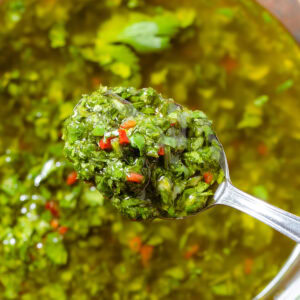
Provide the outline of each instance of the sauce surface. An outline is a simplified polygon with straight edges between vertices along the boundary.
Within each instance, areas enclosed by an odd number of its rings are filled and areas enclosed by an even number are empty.
[[[295,214],[300,214],[299,193],[300,104],[300,51],[294,41],[274,19],[252,1],[221,0],[174,1],[106,0],[100,1],[8,0],[0,2],[0,119],[0,299],[45,299],[209,299],[251,299],[278,271],[294,245],[291,241],[258,221],[230,208],[221,207],[205,212],[200,216],[174,222],[158,220],[149,223],[133,222],[115,213],[115,209],[103,199],[95,188],[78,181],[76,173],[63,156],[62,126],[81,96],[98,88],[100,83],[111,86],[153,87],[167,97],[171,97],[181,104],[204,111],[214,121],[214,127],[226,151],[233,183],[241,189]]]

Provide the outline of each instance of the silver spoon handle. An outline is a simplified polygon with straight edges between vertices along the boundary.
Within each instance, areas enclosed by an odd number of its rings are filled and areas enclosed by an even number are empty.
[[[226,181],[222,190],[222,193],[220,193],[216,200],[216,204],[220,204],[232,207],[237,209],[263,222],[278,231],[292,239],[298,243],[300,243],[300,217],[297,216],[283,210],[267,203],[240,190],[235,187],[228,181]]]

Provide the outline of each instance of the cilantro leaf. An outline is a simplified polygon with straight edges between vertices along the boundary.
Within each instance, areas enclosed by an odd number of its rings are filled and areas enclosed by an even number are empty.
[[[106,70],[109,70],[123,78],[129,78],[132,74],[137,72],[139,69],[138,58],[131,49],[124,45],[104,44],[100,44],[93,48],[82,48],[82,54],[84,58],[91,61],[96,62]]]
[[[134,134],[130,137],[130,139],[131,145],[138,148],[141,153],[144,148],[145,144],[145,139],[141,134],[137,133],[136,133]]]
[[[163,50],[169,47],[171,38],[177,33],[179,26],[178,20],[171,15],[157,17],[150,21],[146,21],[136,22],[128,26],[118,35],[117,40],[121,42],[125,43],[133,47],[137,51],[141,53],[153,52]]]
[[[254,100],[254,104],[255,106],[260,107],[262,106],[269,101],[269,99],[268,95],[263,95],[259,97]]]
[[[61,236],[57,233],[49,233],[47,237],[45,245],[45,250],[46,254],[51,261],[55,264],[62,265],[60,264],[64,264],[67,262],[68,254],[63,244]]]

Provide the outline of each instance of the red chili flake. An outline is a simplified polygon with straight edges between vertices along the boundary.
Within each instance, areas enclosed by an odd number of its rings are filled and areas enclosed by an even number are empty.
[[[227,55],[221,60],[220,65],[227,71],[225,72],[230,73],[234,71],[238,66],[238,62],[237,60],[233,58],[228,55]]]
[[[243,145],[242,141],[238,139],[237,139],[232,142],[232,146],[233,146],[235,150],[240,150],[240,149]]]
[[[165,94],[164,89],[164,85],[162,84],[155,84],[154,87],[156,91],[162,94]]]
[[[77,172],[74,171],[70,173],[67,178],[66,183],[69,185],[74,185],[72,184],[76,183],[77,179]]]
[[[31,261],[35,261],[36,260],[36,256],[35,256],[31,253],[30,252],[29,256],[31,260]]]
[[[203,174],[204,180],[207,184],[210,184],[213,179],[213,174],[210,172],[206,172]]]
[[[18,144],[20,145],[18,145],[20,150],[27,150],[31,148],[31,145],[30,144],[25,142],[24,140],[20,139],[19,141],[18,139]],[[1,0],[0,2],[1,4]]]
[[[61,226],[61,228],[60,226],[58,230],[59,234],[63,235],[68,231],[68,227],[64,226]]]
[[[144,176],[138,173],[130,173],[126,176],[126,180],[129,182],[141,183],[144,180]]]
[[[134,252],[138,253],[140,250],[142,245],[142,241],[140,237],[138,236],[135,237],[131,239],[130,238],[129,245],[130,249]]]
[[[244,262],[244,273],[247,275],[251,274],[252,272],[254,261],[252,258],[246,258]]]
[[[161,156],[165,155],[165,150],[163,146],[161,146],[158,151],[158,155]]]
[[[53,229],[57,229],[59,225],[59,221],[56,219],[52,219],[50,223],[50,224]]]
[[[196,244],[190,247],[189,248],[184,254],[184,258],[187,259],[189,259],[195,255],[199,250],[199,245]]]
[[[143,245],[140,250],[141,258],[141,259],[143,266],[147,267],[149,264],[150,259],[152,258],[154,247],[149,245]]]
[[[92,83],[93,87],[98,88],[99,87],[101,83],[101,79],[98,77],[93,77],[92,79]]]
[[[50,211],[52,215],[52,216],[57,217],[59,216],[59,212],[57,203],[51,200],[51,201],[46,202],[45,207],[45,209]]]
[[[126,131],[124,129],[120,129],[118,130],[119,134],[119,143],[122,145],[131,143],[130,142],[130,141],[127,136]]]
[[[262,156],[264,156],[268,154],[268,148],[266,144],[262,143],[260,143],[257,148],[257,152]]]
[[[120,127],[124,129],[128,129],[132,128],[136,126],[136,121],[134,120],[129,120],[125,121],[123,124],[122,123]]]
[[[99,142],[99,147],[103,150],[108,150],[112,149],[111,140],[113,137],[109,138],[106,139],[102,138]]]

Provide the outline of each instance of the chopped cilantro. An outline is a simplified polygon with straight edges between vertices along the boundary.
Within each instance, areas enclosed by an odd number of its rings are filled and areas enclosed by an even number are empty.
[[[209,138],[213,133],[210,122],[204,113],[199,111],[191,111],[176,105],[172,99],[165,99],[153,89],[115,88],[100,87],[97,91],[89,95],[84,95],[75,108],[72,116],[66,121],[64,133],[65,145],[65,154],[71,161],[80,177],[95,184],[103,196],[110,198],[113,205],[122,213],[130,218],[149,219],[159,217],[180,217],[195,213],[204,207],[216,186],[215,178],[221,181],[220,176],[224,176],[219,163],[221,148],[215,143],[211,142]],[[74,141],[74,134],[69,129],[80,125],[86,134]],[[186,180],[188,176],[193,179],[195,175],[199,180],[194,182],[193,187],[188,187]],[[127,129],[122,129],[129,118],[135,124]],[[172,120],[175,115],[179,123],[174,127],[168,119]],[[189,141],[196,152],[188,147]],[[99,141],[98,135],[104,135],[104,138]],[[81,110],[87,111],[84,115],[80,114]],[[88,128],[94,128],[91,135]],[[182,131],[188,132],[188,138]],[[103,131],[99,134],[98,127]]]

